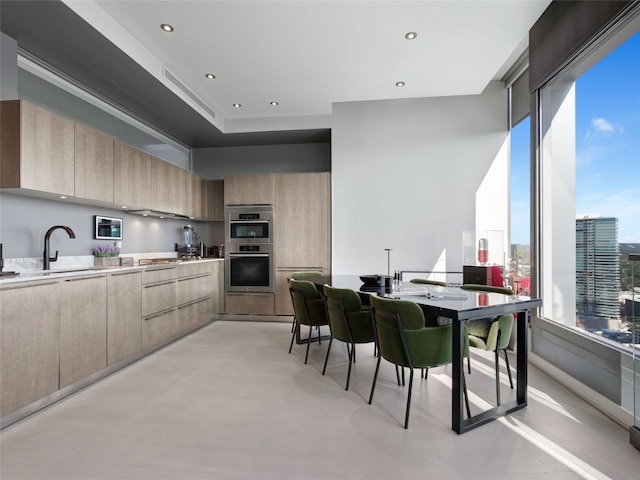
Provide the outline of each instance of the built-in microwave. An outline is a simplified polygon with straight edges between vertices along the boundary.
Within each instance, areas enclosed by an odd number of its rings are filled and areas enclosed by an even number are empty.
[[[94,215],[94,239],[107,240],[122,240],[122,233],[123,220],[119,218],[110,217]]]
[[[240,243],[273,243],[273,206],[269,205],[258,205],[256,206],[229,206],[225,208],[226,218],[226,240],[227,244]]]

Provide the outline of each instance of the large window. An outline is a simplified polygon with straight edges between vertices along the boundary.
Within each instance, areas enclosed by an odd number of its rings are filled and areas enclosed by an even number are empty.
[[[628,263],[629,253],[640,252],[640,122],[640,33],[637,33],[593,65],[594,53],[572,65],[541,89],[540,183],[541,191],[539,235],[542,255],[540,268],[541,294],[545,300],[542,312],[543,317],[573,328],[582,329],[614,345],[627,348],[640,339],[634,339],[626,303],[631,299],[631,269]]]

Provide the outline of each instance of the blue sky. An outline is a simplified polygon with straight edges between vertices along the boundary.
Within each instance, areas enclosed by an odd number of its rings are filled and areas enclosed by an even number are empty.
[[[618,217],[618,242],[640,243],[640,33],[637,33],[576,80],[576,213]],[[529,244],[529,119],[516,126],[512,132],[511,168],[512,196],[511,243]]]

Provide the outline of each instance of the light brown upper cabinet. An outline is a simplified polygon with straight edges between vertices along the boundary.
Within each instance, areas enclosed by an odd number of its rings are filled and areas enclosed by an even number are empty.
[[[207,181],[205,178],[193,173],[190,174],[191,180],[191,216],[197,219],[202,219],[206,218],[207,204]]]
[[[275,195],[274,191],[275,185],[275,174],[249,174],[247,175],[231,175],[225,176],[225,185],[224,189],[225,201],[225,205],[238,205],[245,204],[250,205],[271,204],[275,204]]]
[[[328,171],[318,173],[289,173],[276,175],[275,228],[276,262],[278,267],[285,267],[305,269],[328,268],[329,264],[331,239],[330,222],[330,177]]]
[[[117,206],[127,206],[129,209],[134,208],[149,208],[152,202],[151,198],[152,186],[152,156],[142,151],[116,140],[114,143],[114,201]]]
[[[167,162],[161,160],[152,156],[152,201],[150,207],[154,210],[165,212],[173,212],[174,201],[173,198],[174,192],[173,185],[177,167]]]
[[[191,193],[192,183],[191,172],[173,165],[171,165],[173,172],[173,206],[170,212],[180,215],[190,216],[192,207],[191,200]]]
[[[207,189],[207,197],[206,220],[224,220],[224,210],[225,180],[207,180],[206,191]]]
[[[0,188],[21,188],[61,195],[74,196],[74,122],[54,113],[21,100],[13,100],[0,102]]]
[[[112,138],[80,124],[75,123],[75,197],[109,203],[114,203],[114,142]]]

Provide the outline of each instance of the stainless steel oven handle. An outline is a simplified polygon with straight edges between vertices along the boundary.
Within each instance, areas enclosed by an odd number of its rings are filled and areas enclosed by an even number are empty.
[[[268,257],[272,254],[266,253],[254,253],[256,254],[248,253],[229,253],[229,257]]]
[[[252,223],[260,224],[258,223],[269,223],[269,220],[265,219],[261,219],[263,220],[232,220],[228,221],[232,224],[235,223],[245,224]]]

